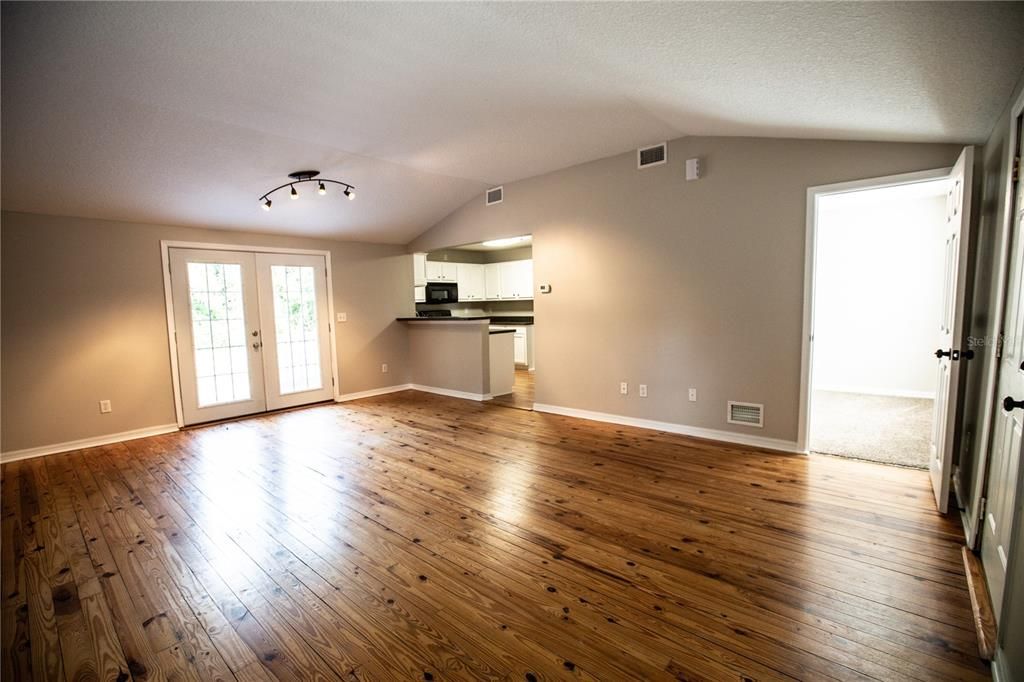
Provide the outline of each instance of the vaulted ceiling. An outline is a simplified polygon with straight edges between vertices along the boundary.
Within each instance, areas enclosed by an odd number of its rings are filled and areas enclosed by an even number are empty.
[[[13,3],[2,3],[2,199],[5,210],[404,243],[486,188],[682,135],[733,135],[979,143],[987,137],[1024,64],[1024,3],[982,3]],[[277,202],[271,212],[259,211],[258,196],[304,167],[356,185],[358,200],[348,203],[338,193]]]

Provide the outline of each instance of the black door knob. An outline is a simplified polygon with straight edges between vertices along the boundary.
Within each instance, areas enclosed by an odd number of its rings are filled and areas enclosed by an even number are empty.
[[[1008,412],[1014,409],[1019,408],[1024,408],[1024,400],[1014,400],[1012,397],[1008,396],[1003,399],[1003,409]]]
[[[948,350],[944,351],[941,349],[937,349],[934,354],[938,358],[947,357],[951,357],[952,353],[952,350]]]

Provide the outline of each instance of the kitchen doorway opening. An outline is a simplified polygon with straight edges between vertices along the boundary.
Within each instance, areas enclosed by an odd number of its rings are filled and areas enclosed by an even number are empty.
[[[526,234],[455,246],[414,254],[414,297],[417,317],[437,320],[484,319],[488,321],[487,355],[489,368],[487,400],[492,405],[532,410],[534,402],[535,352],[534,296],[536,289],[534,278],[532,235]]]
[[[951,311],[955,304],[958,240],[949,236],[959,192],[946,169],[901,182],[854,188],[816,196],[813,238],[811,346],[807,401],[806,446],[809,451],[927,470],[945,426],[944,405],[937,405],[937,396],[949,389],[948,356],[945,376],[941,364],[951,325]]]

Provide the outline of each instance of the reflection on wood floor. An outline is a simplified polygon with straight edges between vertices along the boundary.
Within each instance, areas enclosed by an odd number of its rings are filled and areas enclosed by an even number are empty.
[[[534,402],[534,373],[523,367],[517,367],[515,371],[514,387],[512,393],[496,397],[489,401],[491,404],[521,409],[532,410]]]
[[[408,391],[339,405],[321,406],[3,465],[2,470],[3,679],[365,680],[540,679],[673,680],[988,679],[988,669],[979,662],[959,547],[964,540],[957,516],[935,514],[927,473],[835,458],[778,454],[660,433]]]

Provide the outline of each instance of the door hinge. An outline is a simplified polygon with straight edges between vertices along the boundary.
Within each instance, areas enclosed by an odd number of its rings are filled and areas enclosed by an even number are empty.
[[[333,376],[332,379],[332,387],[335,386],[335,380]]]
[[[1020,170],[1020,166],[1021,156],[1015,156],[1013,160],[1011,175],[1011,180],[1015,183],[1019,181]]]
[[[987,502],[986,498],[981,498],[979,502],[979,506],[978,519],[980,522],[984,522],[985,514],[986,502]]]
[[[996,338],[995,359],[1000,360],[1003,354],[1003,334],[999,333]]]

